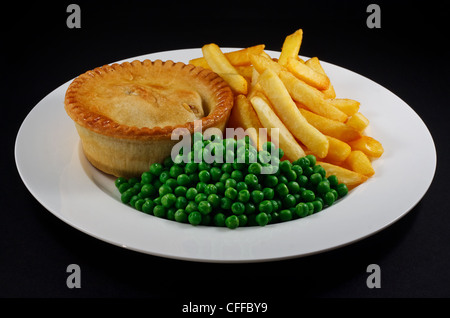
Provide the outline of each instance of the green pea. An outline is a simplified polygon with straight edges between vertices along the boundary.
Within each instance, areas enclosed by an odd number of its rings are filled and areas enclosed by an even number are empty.
[[[284,175],[288,181],[293,181],[297,179],[297,173],[293,170],[289,170],[285,172],[284,171]]]
[[[216,194],[209,194],[207,198],[207,200],[211,205],[213,208],[217,208],[219,207],[221,202],[220,197]]]
[[[307,217],[305,216],[309,215],[309,209],[307,204],[303,202],[301,202],[297,204],[295,208],[295,213],[300,217]]]
[[[276,186],[278,184],[279,180],[278,180],[277,176],[273,175],[266,175],[264,178],[264,184],[266,187],[270,187],[272,188]]]
[[[225,190],[225,187],[224,183],[219,181],[220,182],[216,182],[215,185],[217,189],[217,193],[219,194],[223,194]]]
[[[327,177],[326,176],[326,170],[320,165],[315,165],[313,169],[314,173],[319,173],[322,177],[323,178]]]
[[[287,172],[291,170],[292,165],[290,161],[288,160],[284,160],[280,162],[279,167],[281,171],[282,172]]]
[[[171,193],[169,193],[162,196],[161,201],[162,206],[163,206],[166,208],[172,207],[175,203],[177,198],[176,198],[175,194]]]
[[[164,184],[160,186],[158,191],[160,196],[162,197],[163,196],[168,193],[173,193],[173,191],[171,187],[168,185]]]
[[[232,200],[235,200],[237,196],[238,193],[236,189],[229,187],[228,189],[227,187],[224,193],[224,196]]]
[[[202,201],[198,203],[198,210],[201,214],[206,215],[212,212],[212,208],[211,204],[207,201]]]
[[[239,182],[244,180],[244,177],[242,171],[238,170],[234,170],[231,174],[232,175],[230,175],[232,179],[236,180],[236,182]]]
[[[254,188],[259,184],[259,180],[256,174],[250,173],[246,175],[244,179],[246,185],[247,184],[249,188]]]
[[[213,222],[215,226],[222,227],[226,226],[225,225],[225,218],[226,220],[225,214],[224,214],[220,212],[216,214],[215,214],[213,218]]]
[[[195,197],[194,201],[198,204],[202,201],[208,200],[207,199],[207,195],[204,193],[198,193]]]
[[[246,189],[244,189],[238,192],[237,200],[244,203],[248,201],[249,201],[250,197],[250,192]]]
[[[198,206],[196,202],[194,201],[189,201],[185,208],[185,212],[188,214],[189,214],[195,211],[198,211]]]
[[[178,174],[176,181],[178,185],[182,186],[186,186],[190,184],[191,180],[189,176],[187,174],[183,173],[179,175]]]
[[[325,180],[320,181],[317,186],[317,192],[320,194],[324,194],[330,191],[330,183],[327,179],[323,179]]]
[[[177,182],[178,181],[173,178],[170,178],[166,180],[165,184],[171,187],[172,191],[173,190],[179,185]]]
[[[138,199],[134,204],[134,208],[138,210],[138,211],[142,211],[142,207],[145,202],[145,200],[143,199]]]
[[[236,184],[236,189],[238,192],[242,190],[246,190],[248,189],[248,185],[245,182],[241,181]]]
[[[239,220],[237,216],[235,215],[230,215],[232,216],[228,216],[225,220],[225,225],[230,229],[237,229],[235,228],[239,227]]]
[[[138,183],[140,182],[138,178],[130,178],[128,181],[128,183],[132,186],[133,186]]]
[[[334,203],[335,199],[335,195],[330,191],[326,193],[323,198],[326,205],[330,206]]]
[[[337,187],[339,183],[338,179],[336,175],[331,175],[327,178],[330,184],[330,187],[335,188]]]
[[[181,174],[185,171],[184,170],[181,166],[175,165],[174,165],[170,167],[169,173],[171,177],[176,178]]]
[[[238,214],[239,226],[241,227],[246,226],[248,222],[248,217],[244,214],[240,214],[239,216]]]
[[[156,205],[153,210],[153,215],[157,216],[155,217],[164,218],[166,215],[166,208],[164,206],[160,205]]]
[[[131,188],[131,185],[127,182],[128,183],[124,183],[120,184],[118,188],[119,192],[119,193],[123,194],[125,191]]]
[[[268,214],[264,212],[259,212],[261,213],[257,214],[255,219],[256,223],[260,226],[264,226],[268,224],[269,223],[269,219]]]
[[[197,172],[198,168],[198,164],[195,162],[190,162],[185,165],[184,170],[186,174],[189,174]]]
[[[231,207],[232,214],[233,213],[237,215],[243,214],[245,211],[245,205],[241,202],[234,202]]]
[[[224,173],[231,174],[233,170],[233,166],[232,163],[224,163],[221,168],[222,172]]]
[[[286,184],[285,183],[281,183],[276,186],[276,192],[282,197],[283,197],[289,193],[289,190]]]
[[[188,221],[188,216],[183,209],[177,209],[174,215],[174,219],[176,222],[183,223],[187,223]]]
[[[137,191],[133,188],[129,188],[121,194],[121,201],[126,204],[130,202],[131,198],[137,194]]]
[[[154,204],[152,200],[146,200],[142,206],[142,212],[146,213],[147,214],[153,214]]]
[[[203,193],[204,193],[205,189],[207,184],[203,182],[202,183],[201,181],[197,183],[196,188],[198,192]]]
[[[222,173],[221,169],[217,167],[214,167],[210,169],[211,180],[215,182],[219,181],[222,175]]]
[[[188,218],[188,222],[193,225],[199,225],[202,221],[202,215],[201,213],[197,211],[192,211],[194,212],[189,213]]]
[[[186,198],[187,200],[191,200],[191,201],[195,199],[195,197],[198,193],[198,190],[196,188],[190,187],[192,188],[187,189],[186,194]]]
[[[279,214],[280,221],[284,222],[292,220],[293,216],[292,217],[292,212],[288,209],[284,209],[280,211]]]
[[[120,186],[121,185],[125,183],[128,183],[127,179],[123,177],[120,177],[115,180],[115,185],[118,189]]]
[[[274,189],[270,188],[263,188],[262,193],[263,191],[264,199],[269,200],[273,199],[275,194],[275,193]]]
[[[200,171],[198,175],[199,175],[199,180],[202,182],[207,183],[211,180],[211,176],[209,171],[205,170],[201,170],[203,171]]]
[[[187,188],[184,186],[180,186],[182,185],[178,186],[174,189],[174,193],[177,197],[182,196],[186,196]]]
[[[198,164],[198,169],[200,172],[203,171],[209,171],[211,169],[211,165],[210,164],[203,161]]]
[[[305,156],[305,157],[300,158],[293,163],[300,165],[299,166],[304,170],[306,169],[304,168],[310,167],[310,163],[309,159]]]
[[[302,190],[301,196],[304,201],[309,202],[313,201],[315,198],[315,193],[311,190],[304,190],[303,192]]]
[[[262,191],[258,190],[253,190],[251,193],[251,198],[254,203],[259,203],[263,201],[264,197],[264,193]]]
[[[297,203],[295,198],[294,195],[290,194],[288,194],[282,199],[283,205],[284,207],[289,208],[294,207],[296,204]]]
[[[262,166],[261,164],[256,162],[257,163],[251,163],[248,168],[248,173],[256,175],[260,174],[262,170]]]
[[[300,175],[297,177],[297,181],[300,187],[304,187],[308,182],[308,177],[304,175]]]
[[[225,209],[223,210],[227,210],[231,209],[231,208],[233,201],[230,199],[226,197],[222,197],[220,200],[220,208]]]
[[[164,184],[169,178],[171,178],[169,171],[165,170],[164,171],[163,170],[159,176],[159,180]]]
[[[259,205],[258,209],[260,212],[271,213],[273,210],[273,205],[271,201],[272,200],[263,200]]]
[[[338,193],[339,197],[343,197],[347,195],[348,193],[348,186],[347,188],[346,184],[342,183],[337,185],[336,190]]]
[[[246,202],[245,205],[245,214],[252,214],[256,212],[256,207],[254,203],[250,202]]]
[[[287,186],[289,190],[289,193],[294,194],[296,194],[300,192],[300,184],[299,186],[298,182],[294,181],[289,181],[291,182],[288,182]]]
[[[311,155],[307,155],[306,157],[309,161],[310,162],[310,166],[312,166],[312,167],[316,165],[316,158],[315,156],[310,154]]]
[[[166,217],[167,219],[172,221],[175,220],[175,216],[176,208],[172,207],[172,208],[167,209],[166,213]]]
[[[181,197],[177,197],[175,204],[175,208],[179,209],[183,209],[187,206],[188,202],[188,201],[185,197],[179,196]]]
[[[225,181],[225,189],[232,187],[232,188],[236,188],[237,184],[237,181],[231,178],[230,178]]]
[[[310,180],[313,185],[318,185],[322,180],[322,175],[319,173],[314,173],[310,176]]]
[[[313,202],[312,200],[313,207],[314,205],[314,213],[316,213],[322,210],[323,209],[323,205],[322,201],[318,200],[314,200]]]

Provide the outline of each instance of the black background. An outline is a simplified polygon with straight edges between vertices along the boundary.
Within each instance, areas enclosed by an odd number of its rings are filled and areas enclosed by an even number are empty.
[[[176,305],[166,308],[177,313],[182,302],[192,300],[198,303],[255,300],[271,303],[273,312],[282,303],[293,309],[299,306],[294,300],[307,304],[309,299],[376,298],[446,298],[450,296],[450,217],[448,193],[448,100],[449,75],[448,22],[450,6],[442,1],[281,1],[242,3],[236,1],[198,2],[127,1],[75,1],[81,8],[81,29],[69,29],[66,25],[68,1],[17,3],[2,7],[1,43],[2,121],[3,145],[1,177],[0,252],[0,297],[9,299],[130,298],[144,299],[150,308],[175,300]],[[301,27],[304,31],[301,55],[314,56],[364,75],[390,90],[411,106],[425,122],[434,138],[438,156],[438,165],[433,183],[421,202],[404,217],[388,228],[355,244],[317,255],[282,261],[251,264],[210,264],[167,259],[135,252],[111,245],[80,232],[59,220],[41,206],[26,189],[19,176],[14,162],[14,143],[20,124],[35,105],[55,88],[91,68],[126,58],[159,51],[197,47],[212,42],[224,47],[244,47],[264,43],[269,50],[280,50],[284,37]],[[73,262],[81,267],[82,289],[69,289],[66,285],[66,267]],[[381,267],[381,289],[368,289],[366,267],[373,262]],[[377,3],[381,9],[381,29],[368,29],[366,8],[371,3]],[[421,166],[410,173],[421,173]],[[403,189],[391,189],[400,193]]]

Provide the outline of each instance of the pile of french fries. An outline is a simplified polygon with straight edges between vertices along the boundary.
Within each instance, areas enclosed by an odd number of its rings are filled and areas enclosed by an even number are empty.
[[[264,50],[265,44],[252,46],[244,49],[223,53],[217,44],[212,43],[202,46],[202,57],[190,60],[190,64],[213,70],[227,82],[235,94],[235,103],[227,127],[242,128],[249,132],[249,136],[259,149],[265,141],[259,129],[267,129],[267,134],[270,138],[272,128],[278,128],[278,146],[284,150],[286,159],[293,161],[307,154],[314,154],[318,159],[318,163],[327,171],[327,175],[335,175],[351,189],[363,183],[375,173],[372,162],[383,154],[384,150],[381,143],[365,133],[370,121],[360,111],[360,102],[347,98],[338,98],[330,80],[317,57],[310,58],[305,61],[298,57],[303,37],[303,30],[299,29],[286,37],[278,59],[270,57]]]

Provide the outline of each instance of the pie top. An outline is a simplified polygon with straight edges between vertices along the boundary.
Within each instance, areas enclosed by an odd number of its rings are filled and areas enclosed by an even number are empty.
[[[75,122],[100,134],[122,138],[137,139],[160,138],[169,136],[174,128],[184,127],[194,131],[194,121],[202,120],[202,128],[213,127],[216,121],[221,121],[228,116],[233,105],[233,96],[230,88],[218,75],[209,70],[181,63],[144,60],[103,66],[82,74],[71,83],[66,93],[65,102],[66,111]]]

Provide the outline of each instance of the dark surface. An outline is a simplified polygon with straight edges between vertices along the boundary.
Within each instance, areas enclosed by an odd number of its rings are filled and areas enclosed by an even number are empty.
[[[15,4],[4,10],[1,30],[2,84],[2,122],[3,138],[0,238],[0,296],[4,298],[114,298],[177,299],[178,305],[169,309],[178,313],[184,300],[222,302],[251,299],[270,303],[281,297],[291,299],[322,298],[446,298],[450,296],[450,214],[447,194],[449,176],[448,123],[449,52],[447,42],[449,5],[435,1],[420,2],[402,1],[377,1],[381,8],[381,29],[369,29],[366,24],[368,1],[328,1],[314,2],[298,1],[291,7],[286,3],[242,5],[231,1],[216,11],[207,4],[153,3],[149,1],[77,1],[81,8],[82,29],[67,29],[66,24],[68,1],[59,1],[54,3]],[[377,234],[349,246],[317,255],[283,261],[252,264],[213,264],[179,261],[142,254],[113,246],[82,233],[59,220],[41,206],[26,189],[17,172],[14,159],[14,145],[17,132],[24,118],[39,101],[57,87],[89,69],[126,58],[159,51],[197,47],[213,42],[225,47],[242,47],[265,43],[268,50],[280,50],[284,37],[299,28],[303,28],[304,34],[301,55],[314,56],[364,75],[390,90],[411,106],[425,122],[434,138],[438,156],[437,172],[430,189],[417,206],[395,224]],[[67,266],[74,263],[81,267],[82,288],[70,289],[66,286]],[[374,263],[381,267],[381,289],[371,289],[366,286],[367,266]],[[420,166],[410,173],[421,173]]]

